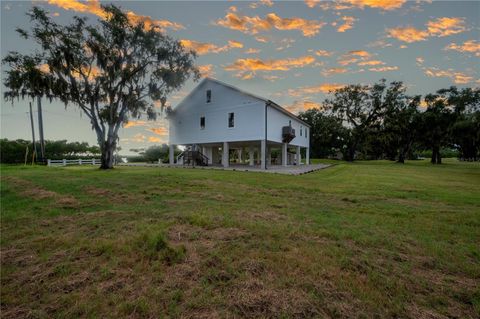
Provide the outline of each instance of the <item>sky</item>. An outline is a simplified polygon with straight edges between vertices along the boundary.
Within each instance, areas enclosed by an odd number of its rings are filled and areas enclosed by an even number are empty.
[[[131,21],[144,21],[148,24],[159,26],[165,33],[181,41],[185,48],[199,53],[196,63],[203,75],[215,78],[276,102],[294,113],[320,106],[330,90],[350,84],[371,84],[383,78],[389,81],[404,81],[410,94],[426,94],[453,85],[461,87],[480,87],[480,1],[339,0],[335,1],[306,0],[302,1],[125,1],[36,0],[32,1],[1,1],[1,53],[2,59],[10,50],[26,54],[37,49],[32,41],[20,38],[15,29],[19,27],[28,29],[30,25],[26,12],[35,5],[46,9],[54,20],[62,24],[68,24],[74,15],[89,17],[89,23],[96,24],[102,17],[100,3],[114,3],[127,12]],[[96,136],[87,118],[73,105],[66,108],[62,103],[43,100],[45,139],[96,142]],[[130,154],[130,150],[168,142],[168,123],[160,117],[157,121],[132,120],[120,130],[121,153]],[[1,101],[1,137],[12,139],[31,139],[28,100],[9,102]],[[173,108],[199,83],[190,80],[178,91],[167,97]],[[2,65],[2,83],[4,76],[4,66]]]

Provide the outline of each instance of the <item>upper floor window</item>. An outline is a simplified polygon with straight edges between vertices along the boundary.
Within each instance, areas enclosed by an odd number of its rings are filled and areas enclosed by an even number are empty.
[[[234,126],[234,113],[229,113],[228,116],[228,126],[229,128],[233,128]]]
[[[307,138],[307,128],[305,128],[305,138]]]
[[[206,93],[206,103],[211,103],[211,99],[212,95],[211,92],[212,94],[211,90],[207,90]]]
[[[301,125],[300,130],[300,136],[302,136],[303,127]]]
[[[289,126],[291,126],[291,120],[289,120]]]
[[[200,118],[200,128],[203,129],[205,128],[205,117],[203,116],[201,117]]]

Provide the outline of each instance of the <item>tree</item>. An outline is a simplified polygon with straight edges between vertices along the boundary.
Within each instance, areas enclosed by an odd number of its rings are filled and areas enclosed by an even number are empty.
[[[362,85],[349,85],[335,91],[332,98],[325,100],[324,105],[330,112],[339,118],[339,120],[347,124],[350,130],[345,141],[347,145],[346,158],[349,161],[354,161],[355,154],[370,130],[379,124],[388,105],[392,103],[398,99],[402,93],[403,84],[400,82],[392,82],[388,88],[384,79],[372,86]]]
[[[398,163],[404,163],[406,156],[410,151],[417,135],[419,120],[419,116],[418,105],[419,107],[421,96],[416,96],[412,98],[405,95],[405,87],[397,87],[403,92],[398,95],[387,104],[387,107],[383,121],[383,136],[385,140],[385,150],[396,158]]]
[[[448,104],[444,97],[438,94],[429,94],[425,96],[424,100],[427,106],[426,111],[422,114],[420,127],[422,140],[425,147],[431,149],[432,153],[431,158],[431,164],[441,164],[441,155],[440,151],[442,146],[446,146],[449,142],[451,129],[454,122],[455,123],[453,109]]]
[[[451,128],[451,140],[460,153],[460,157],[465,160],[476,160],[480,155],[480,89],[465,88],[459,91],[456,87],[451,87],[448,89],[443,89],[436,92],[441,95],[444,100],[453,109],[455,116],[455,121]]]
[[[10,90],[4,93],[7,100],[39,95],[62,101],[65,105],[74,104],[84,112],[90,121],[96,134],[101,153],[101,168],[108,169],[113,167],[114,152],[117,146],[118,132],[121,126],[131,118],[138,118],[144,114],[150,119],[155,119],[157,115],[156,104],[163,112],[169,93],[179,89],[191,75],[198,80],[199,72],[194,63],[195,53],[184,49],[180,42],[165,35],[155,26],[147,28],[143,22],[131,24],[127,15],[114,5],[101,6],[105,13],[104,20],[100,20],[98,25],[87,25],[85,18],[75,17],[70,25],[64,26],[55,23],[44,10],[36,7],[29,13],[33,26],[30,32],[18,29],[19,34],[24,37],[33,39],[40,47],[39,51],[30,55],[23,55],[17,52],[10,52],[3,61],[11,67],[6,72],[4,84]]]
[[[331,156],[335,156],[338,151],[342,151],[346,134],[346,130],[342,125],[341,121],[335,116],[323,114],[320,109],[310,109],[301,113],[300,113],[298,117],[310,125],[311,155],[316,158],[319,158]]]

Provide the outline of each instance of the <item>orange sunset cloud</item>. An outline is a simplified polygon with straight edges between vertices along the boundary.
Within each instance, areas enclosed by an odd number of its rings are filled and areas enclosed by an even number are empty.
[[[49,4],[57,6],[65,10],[70,10],[78,12],[87,13],[93,14],[103,19],[107,19],[107,14],[101,7],[99,0],[90,0],[86,2],[82,2],[77,0],[48,0]],[[183,25],[173,22],[166,20],[156,20],[151,18],[150,16],[140,15],[137,14],[132,11],[127,11],[126,13],[130,23],[135,24],[144,23],[145,29],[149,30],[155,27],[160,28],[161,31],[167,28],[175,30],[184,29]]]
[[[250,59],[251,58],[244,59],[240,59],[236,60],[233,64],[224,67],[225,70],[230,71],[238,71],[237,75],[243,77],[243,79],[247,79],[251,78],[256,71],[287,71],[293,68],[301,68],[311,64],[315,61],[315,58],[311,56],[302,56],[304,57],[295,58],[272,60]],[[244,76],[247,72],[252,72],[247,75],[252,75],[245,77]]]
[[[445,17],[439,18],[427,22],[427,26],[426,30],[421,30],[411,26],[405,27],[399,27],[395,28],[387,29],[387,35],[392,38],[405,42],[410,43],[414,42],[425,41],[429,37],[443,37],[463,32],[467,30],[465,23],[463,18],[452,18]]]
[[[190,40],[182,39],[180,41],[183,46],[188,49],[196,52],[197,54],[202,55],[210,53],[216,53],[225,52],[230,50],[234,48],[243,48],[243,44],[240,42],[232,40],[228,40],[228,44],[221,47],[215,45],[211,43],[206,43]]]
[[[296,17],[290,18],[282,18],[274,13],[268,13],[264,19],[258,16],[251,17],[239,15],[231,11],[226,14],[225,19],[220,19],[216,21],[216,24],[227,28],[250,34],[256,34],[261,31],[266,31],[271,29],[284,30],[300,30],[304,36],[309,37],[313,36],[319,32],[320,30],[326,23],[313,20],[308,20]]]

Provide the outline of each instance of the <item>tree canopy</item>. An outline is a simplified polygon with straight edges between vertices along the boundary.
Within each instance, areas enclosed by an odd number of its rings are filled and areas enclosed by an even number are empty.
[[[177,90],[191,77],[198,80],[199,72],[194,63],[195,53],[185,49],[180,42],[164,34],[155,26],[147,26],[142,22],[132,24],[125,13],[115,5],[101,6],[105,13],[105,20],[99,20],[98,25],[88,25],[86,18],[74,17],[73,22],[66,26],[58,24],[51,19],[46,11],[35,6],[28,14],[33,25],[30,31],[18,29],[19,34],[25,38],[32,39],[39,45],[39,49],[33,53],[24,55],[17,52],[10,52],[2,61],[9,65],[4,82],[8,89],[5,93],[5,99],[13,101],[14,99],[41,96],[62,101],[66,105],[72,104],[80,108],[90,121],[92,128],[96,133],[102,156],[102,168],[113,168],[113,154],[117,146],[119,128],[130,119],[145,116],[149,119],[156,119],[158,113],[164,110],[168,95]]]

